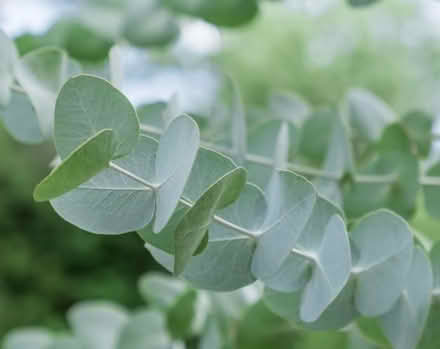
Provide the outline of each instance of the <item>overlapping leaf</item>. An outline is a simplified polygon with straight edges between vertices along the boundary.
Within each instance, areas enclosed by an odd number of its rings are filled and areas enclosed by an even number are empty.
[[[350,90],[346,97],[346,102],[348,109],[348,116],[349,122],[356,134],[354,134],[369,142],[375,142],[379,141],[386,126],[396,121],[396,117],[394,113],[386,103],[370,92],[366,90],[358,88]],[[353,5],[360,5],[376,1],[377,0],[350,0]]]
[[[207,189],[207,190],[195,203],[193,207],[189,209],[177,227],[175,233],[175,261],[174,272],[179,275],[189,262],[192,256],[197,250],[205,237],[216,212],[228,206],[238,199],[246,183],[247,173],[243,168],[236,168],[225,175]]]
[[[155,182],[158,186],[156,200],[156,214],[153,229],[155,232],[159,232],[165,227],[175,210],[183,192],[187,181],[190,175],[200,144],[200,136],[197,124],[188,116],[182,115],[172,121],[160,140],[155,163]]]
[[[381,316],[379,320],[385,334],[389,339],[392,344],[394,349],[415,349],[422,335],[429,311],[431,302],[431,292],[433,284],[433,278],[431,266],[428,258],[420,247],[416,247],[413,253],[411,265],[402,294],[396,303],[389,312]]]
[[[255,248],[255,239],[236,230],[237,228],[249,234],[256,231],[261,227],[266,211],[266,202],[263,194],[258,188],[252,185],[247,185],[238,200],[226,208],[219,211],[217,215],[232,225],[228,226],[215,222],[210,226],[208,243],[206,248],[201,254],[194,256],[181,275],[192,284],[199,288],[220,291],[231,291],[245,286],[255,281],[250,269],[252,258]],[[141,234],[147,242],[146,246],[156,260],[168,270],[173,271],[174,260],[172,249],[164,246],[156,240],[151,239],[152,234],[147,235]],[[163,236],[163,240],[170,241],[162,231],[158,236]],[[171,236],[173,232],[167,231]]]
[[[16,78],[29,97],[32,103],[39,121],[41,132],[45,138],[50,138],[53,134],[55,105],[58,93],[66,80],[73,74],[78,72],[79,68],[68,57],[64,51],[54,48],[42,48],[30,52],[21,58],[15,69]],[[83,142],[78,142],[77,145]]]
[[[113,159],[129,154],[138,142],[139,124],[134,108],[125,96],[105,80],[96,77],[85,75],[80,75],[69,80],[62,88],[57,99],[55,114],[55,143],[58,154],[64,159],[79,145],[102,129],[111,129],[114,133],[113,145],[114,150]]]
[[[43,142],[44,138],[41,132],[39,122],[32,104],[27,95],[23,93],[15,91],[12,91],[8,106],[0,106],[0,114],[3,119],[4,125],[7,130],[14,138],[23,143],[36,144]]]
[[[301,177],[290,172],[282,171],[276,171],[273,175],[267,191],[268,205],[268,212],[263,226],[260,230],[260,234],[252,264],[252,270],[255,276],[263,280],[272,276],[278,271],[295,246],[300,235],[307,223],[311,215],[316,199],[315,191],[311,183]]]
[[[407,223],[401,218],[389,211],[379,210],[363,218],[351,233],[352,251],[357,282],[355,300],[358,311],[365,316],[374,317],[388,312],[399,297],[405,285],[410,267],[413,248],[412,234]]]
[[[147,225],[153,218],[155,210],[155,197],[154,192],[143,184],[111,168],[104,170],[99,174],[72,191],[51,201],[52,206],[59,215],[69,222],[89,232],[107,234],[118,234],[141,229]],[[147,182],[152,182],[154,178],[154,167],[155,157],[158,145],[156,141],[146,136],[141,136],[134,150],[127,156],[120,159],[114,160],[114,164],[128,171],[139,178]],[[81,170],[84,164],[79,164]]]

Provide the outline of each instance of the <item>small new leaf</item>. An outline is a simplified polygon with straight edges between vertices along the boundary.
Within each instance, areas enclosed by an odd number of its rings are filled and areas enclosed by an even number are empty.
[[[102,130],[79,147],[46,177],[36,188],[34,192],[34,199],[37,201],[48,201],[64,194],[76,188],[80,185],[96,175],[101,171],[108,167],[114,153],[113,142],[114,133],[110,130]]]

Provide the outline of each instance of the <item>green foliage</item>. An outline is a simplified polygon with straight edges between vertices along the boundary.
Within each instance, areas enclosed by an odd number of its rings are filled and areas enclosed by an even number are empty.
[[[194,339],[201,337],[201,346],[240,348],[267,346],[318,345],[310,331],[325,331],[345,329],[346,333],[328,334],[332,345],[349,348],[362,342],[358,330],[380,344],[384,342],[396,349],[414,349],[432,333],[432,321],[437,317],[430,299],[437,294],[437,257],[434,249],[429,262],[423,249],[414,242],[414,234],[405,219],[414,216],[420,188],[424,189],[428,213],[437,216],[437,163],[425,175],[422,162],[431,150],[433,123],[430,115],[423,112],[409,113],[398,119],[385,102],[364,89],[352,89],[345,96],[340,108],[311,109],[300,98],[282,93],[272,95],[267,111],[276,113],[274,119],[248,132],[249,121],[236,83],[227,81],[231,88],[228,123],[231,133],[219,144],[203,137],[209,132],[216,133],[218,124],[208,121],[209,131],[182,112],[176,95],[167,106],[158,103],[140,108],[140,118],[127,97],[110,83],[92,75],[72,75],[81,69],[62,51],[54,48],[42,48],[28,53],[16,62],[3,64],[3,117],[14,136],[29,143],[53,139],[61,163],[36,187],[34,197],[40,201],[49,200],[59,216],[90,233],[114,235],[137,231],[154,260],[192,286],[159,278],[141,280],[140,285],[144,298],[151,303],[152,310],[140,309],[133,313],[112,303],[96,302],[77,304],[67,315],[73,336],[56,336],[37,330],[6,338],[6,349],[36,336],[43,338],[42,348],[68,347],[93,349],[138,348],[145,346],[182,348]],[[97,9],[90,8],[83,24],[112,40],[123,36],[134,45],[147,47],[168,45],[178,35],[178,23],[174,15],[179,12],[204,19],[218,25],[233,26],[249,22],[258,13],[258,5],[252,2],[232,1],[216,5],[150,1],[146,3],[134,1],[128,6],[116,3],[106,8],[119,25],[114,28],[90,20]],[[219,291],[236,291],[255,282],[265,289],[263,299],[235,318],[224,309],[224,322],[216,313],[219,296],[191,288]],[[122,84],[117,47],[110,51],[109,64],[112,84]],[[13,117],[22,101],[24,112],[37,120],[21,129]],[[163,295],[155,295],[148,287],[157,288]],[[362,6],[365,2],[351,2],[353,6]],[[26,98],[16,100],[16,91]],[[247,182],[248,177],[262,187]],[[261,332],[264,323],[271,324]]]

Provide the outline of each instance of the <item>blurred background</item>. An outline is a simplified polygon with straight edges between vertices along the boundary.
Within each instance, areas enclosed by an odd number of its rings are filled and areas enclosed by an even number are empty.
[[[267,104],[274,89],[295,92],[315,107],[338,105],[350,87],[362,87],[370,90],[385,100],[399,115],[415,108],[438,115],[440,107],[440,2],[432,0],[386,0],[369,7],[353,9],[343,0],[290,0],[286,1],[265,1],[258,16],[251,23],[236,29],[220,29],[201,20],[182,18],[180,36],[166,48],[142,49],[123,47],[122,61],[125,77],[122,88],[136,106],[148,102],[168,100],[174,93],[178,93],[186,110],[198,115],[209,114],[220,89],[221,76],[226,73],[238,81],[250,114]],[[0,338],[10,328],[26,325],[47,325],[54,328],[63,328],[65,310],[79,300],[97,298],[113,300],[132,307],[141,302],[136,286],[137,279],[143,272],[157,268],[135,233],[114,237],[100,237],[79,230],[65,222],[53,212],[49,204],[36,204],[32,199],[33,188],[48,171],[48,166],[54,155],[51,145],[25,146],[12,139],[0,124]],[[41,46],[61,45],[90,72],[105,70],[104,60],[112,44],[105,34],[113,24],[110,17],[104,13],[89,15],[89,27],[74,20],[85,2],[71,0],[0,0],[0,28],[14,38],[21,54]],[[412,222],[413,226],[435,240],[440,238],[439,224],[425,214],[422,206]],[[110,0],[93,0],[86,3],[101,6]],[[90,22],[95,23],[96,31],[90,32]]]

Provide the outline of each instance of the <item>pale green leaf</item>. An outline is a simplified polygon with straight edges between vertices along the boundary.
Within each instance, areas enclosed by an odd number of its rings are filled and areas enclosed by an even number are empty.
[[[166,327],[166,319],[162,313],[155,311],[147,310],[149,311],[140,311],[133,315],[125,324],[120,331],[120,335],[118,336],[117,343],[113,348],[118,349],[171,349],[172,341],[167,332]]]
[[[155,181],[158,186],[156,204],[156,215],[153,228],[154,232],[160,232],[166,225],[175,210],[183,192],[188,179],[200,145],[200,136],[198,126],[189,116],[183,115],[174,119],[160,139],[155,166]]]
[[[248,132],[248,150],[249,154],[260,156],[270,160],[278,158],[278,160],[284,159],[281,169],[285,169],[287,160],[294,155],[297,150],[298,144],[298,129],[291,123],[287,123],[287,130],[282,131],[282,126],[285,122],[278,120],[269,120],[258,124]],[[259,164],[252,161],[247,161],[246,165],[249,175],[249,181],[256,184],[262,188],[266,187],[271,177],[273,170],[273,166]],[[280,140],[284,137],[284,151],[278,153],[281,148],[277,146],[278,140]],[[288,134],[288,142],[285,141],[287,138],[286,134]],[[280,134],[285,135],[280,139]]]
[[[141,183],[109,167],[87,182],[70,192],[50,202],[59,215],[69,222],[89,232],[104,234],[118,234],[142,229],[153,219],[155,207],[155,199],[154,192]],[[154,178],[154,165],[157,146],[157,142],[149,137],[141,136],[138,143],[130,154],[122,158],[113,161],[113,163],[147,182],[152,182]]]
[[[298,176],[293,173],[284,171],[275,171],[267,189],[268,207],[268,212],[263,226],[259,231],[260,234],[252,264],[252,270],[255,276],[261,279],[265,279],[274,275],[280,268],[299,238],[311,215],[316,199],[316,194],[312,184],[302,177]]]
[[[4,125],[7,130],[14,138],[23,143],[35,144],[43,142],[44,139],[40,129],[39,123],[33,107],[28,97],[23,93],[12,91],[10,100],[8,105],[4,107],[0,105],[0,114],[3,119]]]
[[[0,106],[6,106],[9,104],[11,97],[11,93],[10,89],[12,84],[14,80],[14,68],[17,63],[18,59],[18,53],[16,48],[14,44],[4,32],[0,29],[0,51],[2,52],[0,56]]]
[[[381,326],[385,334],[389,339],[392,344],[394,349],[415,349],[422,335],[429,311],[431,302],[431,292],[433,284],[433,279],[431,265],[422,248],[416,247],[413,254],[411,266],[406,281],[405,286],[399,299],[389,312],[381,316],[380,321]]]
[[[129,321],[129,315],[125,309],[115,304],[104,302],[84,302],[76,305],[69,310],[67,317],[69,324],[75,335],[84,345],[88,349],[115,349],[121,331]]]
[[[302,301],[302,292],[300,291],[289,293],[280,292],[265,288],[264,295],[264,301],[271,311],[292,322],[300,328],[318,330],[334,330],[342,328],[348,325],[358,314],[355,307],[353,297],[356,287],[355,282],[352,280],[347,283],[343,289],[316,321],[307,323],[301,320],[300,312]]]
[[[349,122],[353,129],[356,135],[368,142],[377,142],[381,138],[384,128],[393,122],[397,119],[395,114],[385,102],[370,92],[366,90],[358,88],[352,88],[346,96],[346,102],[348,110],[348,116]],[[376,0],[350,0],[353,4],[370,2],[375,1]]]
[[[51,138],[53,134],[55,105],[58,94],[63,84],[72,74],[77,72],[79,68],[72,63],[64,51],[54,48],[42,48],[31,52],[22,57],[17,65],[15,70],[16,78],[29,97],[34,107],[39,121],[41,132],[45,138]],[[78,142],[72,150],[83,142]],[[88,138],[88,134],[82,141]]]
[[[333,216],[327,226],[320,246],[316,254],[311,278],[304,290],[300,312],[301,319],[306,322],[313,322],[317,320],[328,307],[337,297],[344,287],[350,277],[351,267],[351,258],[349,241],[343,220],[338,216]]]
[[[398,299],[404,287],[410,267],[413,247],[412,233],[407,223],[400,217],[387,210],[379,210],[363,218],[352,231],[350,236],[352,245],[353,262],[357,283],[355,298],[357,308],[362,315],[372,317],[387,313]]]
[[[24,328],[22,329],[14,330],[8,333],[4,339],[2,349],[48,349],[53,341],[53,337],[51,333],[45,329],[35,328]]]
[[[324,236],[325,230],[330,220],[334,215],[341,214],[338,208],[322,197],[318,196],[313,208],[312,214],[306,225],[301,233],[296,245],[296,249],[315,256],[320,249]],[[293,292],[302,289],[309,280],[312,263],[303,256],[299,256],[298,254],[291,252],[278,271],[274,274],[266,278],[261,278],[265,285],[275,290],[282,292]]]
[[[55,143],[58,154],[64,159],[80,144],[103,129],[111,129],[114,133],[114,159],[128,154],[137,145],[139,130],[139,123],[134,108],[125,96],[104,79],[86,75],[80,75],[69,80],[63,87],[58,95],[55,112]]]
[[[202,196],[198,199],[194,205],[185,215],[175,231],[175,261],[174,270],[175,274],[181,274],[188,263],[199,247],[207,233],[216,212],[228,206],[238,199],[246,183],[247,175],[246,170],[242,168],[237,168],[226,174],[216,182],[211,185]]]
[[[309,115],[310,111],[310,108],[306,101],[300,96],[291,92],[285,91],[275,91],[270,95],[269,102],[269,110],[273,113],[275,117],[281,120],[286,121],[293,124],[299,128],[302,126]]]
[[[139,290],[141,295],[150,305],[159,307],[161,309],[168,309],[175,303],[179,295],[183,294],[187,287],[181,280],[159,273],[149,273],[140,278],[139,283]]]
[[[112,131],[104,129],[88,140],[77,148],[36,187],[34,193],[34,199],[37,201],[45,201],[53,199],[62,195],[76,188],[90,179],[106,168],[108,168],[114,152],[113,145],[113,139],[114,135]]]

